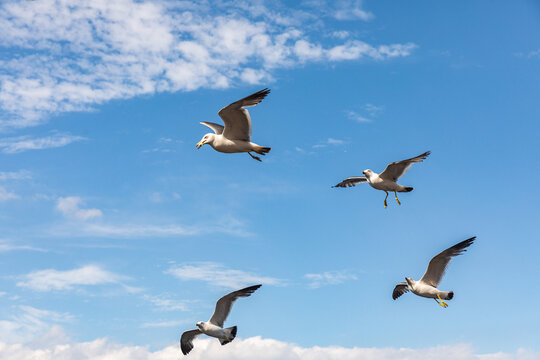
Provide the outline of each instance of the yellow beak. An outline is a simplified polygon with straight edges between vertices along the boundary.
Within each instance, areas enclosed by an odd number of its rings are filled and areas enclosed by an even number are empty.
[[[200,149],[200,146],[201,148],[204,144],[205,142],[206,141],[203,140],[199,141],[196,145],[197,149]]]

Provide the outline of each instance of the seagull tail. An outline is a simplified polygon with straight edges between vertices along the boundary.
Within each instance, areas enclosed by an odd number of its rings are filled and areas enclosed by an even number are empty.
[[[401,192],[410,192],[415,189],[412,187],[405,187],[401,190],[398,191]]]
[[[227,339],[219,339],[221,344],[221,345],[225,345],[233,341],[236,336],[237,332],[237,326],[233,326],[225,329],[224,330],[227,336]]]
[[[441,298],[445,300],[449,300],[453,299],[454,295],[454,293],[453,291],[450,291],[446,292],[441,292],[440,294]]]
[[[266,155],[269,151],[270,153],[271,148],[269,147],[256,146],[254,150],[257,154],[262,155]]]

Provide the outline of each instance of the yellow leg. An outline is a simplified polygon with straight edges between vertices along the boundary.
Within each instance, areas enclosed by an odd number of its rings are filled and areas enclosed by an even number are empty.
[[[400,206],[401,204],[397,196],[396,190],[395,192],[394,190],[395,195],[395,199]]]
[[[385,191],[386,195],[384,202],[384,206],[386,209],[387,205],[387,201],[388,193],[389,192]]]
[[[448,304],[441,299],[438,293],[437,296],[440,301],[439,305],[443,306],[444,308],[448,307]]]

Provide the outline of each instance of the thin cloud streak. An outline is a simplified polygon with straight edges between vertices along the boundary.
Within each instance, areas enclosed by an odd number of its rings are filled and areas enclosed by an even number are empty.
[[[14,154],[24,152],[30,150],[38,150],[62,147],[78,141],[85,140],[85,137],[71,135],[69,134],[56,133],[50,136],[40,137],[22,136],[16,137],[4,138],[0,139],[0,152],[7,154]]]
[[[284,285],[283,280],[271,277],[262,276],[241,270],[231,269],[221,264],[212,262],[198,262],[200,263],[187,264],[179,266],[174,266],[164,272],[184,281],[193,280],[203,281],[213,286],[226,287],[226,288],[237,289],[250,285],[260,283],[270,285]]]
[[[105,270],[98,266],[92,265],[87,265],[76,269],[63,271],[52,269],[41,270],[32,272],[25,275],[21,276],[22,281],[15,283],[19,287],[28,288],[35,291],[46,292],[56,290],[72,290],[78,286],[82,286],[110,284],[118,284],[123,285],[122,282],[131,278]],[[123,287],[127,290],[134,289],[126,286]]]

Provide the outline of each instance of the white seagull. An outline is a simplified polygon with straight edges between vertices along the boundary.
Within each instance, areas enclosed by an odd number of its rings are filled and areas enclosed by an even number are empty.
[[[405,278],[406,282],[403,282],[396,285],[393,291],[392,298],[395,300],[405,293],[409,291],[421,297],[432,298],[440,305],[445,308],[449,306],[443,300],[451,300],[454,295],[454,291],[440,291],[437,288],[445,272],[448,265],[453,257],[462,254],[474,241],[477,237],[471,237],[443,251],[432,258],[424,275],[418,282],[410,278]],[[441,302],[437,301],[438,298]]]
[[[384,202],[384,207],[387,208],[387,203],[388,191],[393,191],[395,194],[395,199],[400,206],[401,204],[397,196],[397,192],[409,192],[413,190],[413,187],[408,187],[397,184],[397,180],[411,167],[413,163],[421,162],[431,154],[430,150],[420,155],[409,159],[390,163],[381,174],[378,174],[369,169],[362,172],[366,176],[354,177],[350,177],[342,181],[333,187],[342,187],[342,188],[355,186],[356,184],[361,183],[368,182],[373,188],[385,191],[386,195]]]
[[[224,329],[223,325],[230,312],[233,305],[236,300],[241,297],[248,297],[263,285],[259,284],[229,293],[221,298],[217,301],[214,313],[208,322],[200,321],[196,325],[199,329],[188,330],[183,333],[180,340],[180,345],[182,353],[186,356],[193,348],[193,339],[202,334],[205,334],[212,337],[218,338],[221,344],[224,345],[232,341],[236,336],[237,330],[237,326],[230,327]]]
[[[209,122],[199,122],[215,132],[206,134],[196,145],[199,150],[205,144],[209,144],[217,151],[225,153],[237,153],[246,152],[255,160],[262,161],[259,157],[252,155],[251,152],[255,152],[260,155],[266,155],[272,148],[260,146],[250,141],[252,132],[252,127],[250,115],[246,107],[254,106],[258,104],[270,93],[270,89],[266,88],[235,102],[221,109],[218,114],[224,122],[225,126]]]

